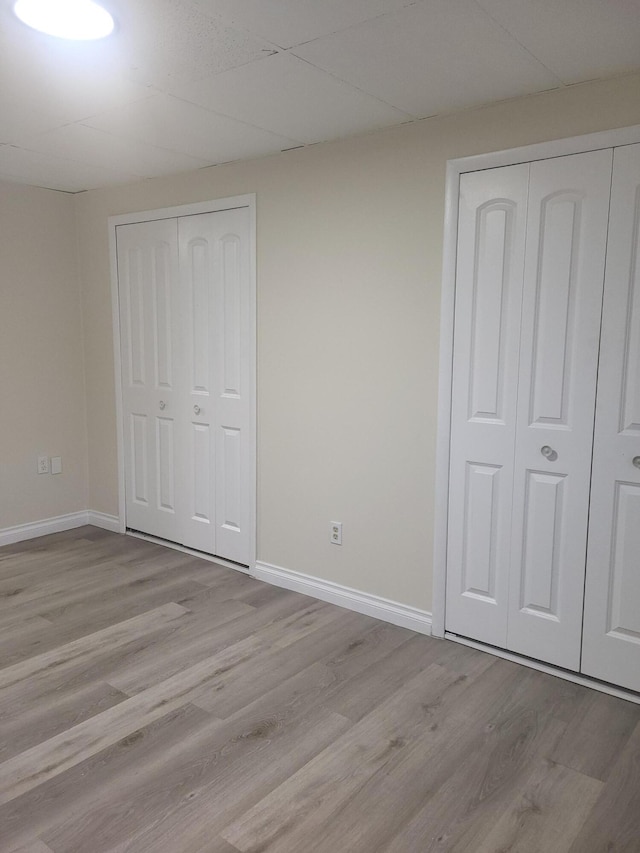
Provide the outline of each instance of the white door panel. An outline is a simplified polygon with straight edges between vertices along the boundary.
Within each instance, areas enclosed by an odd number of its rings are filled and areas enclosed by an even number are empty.
[[[252,385],[252,319],[249,241],[250,221],[247,207],[181,218],[179,222],[180,265],[183,294],[185,334],[190,343],[185,353],[189,383],[189,409],[191,414],[190,453],[191,463],[186,472],[185,489],[189,497],[190,512],[187,522],[189,545],[243,564],[250,563],[250,530],[253,514],[251,503],[252,455],[251,451]]]
[[[499,646],[506,646],[509,561],[509,550],[517,389],[517,373],[525,239],[525,222],[529,165],[519,165],[461,176],[453,377],[446,629]]]
[[[181,473],[183,489],[186,496],[186,505],[184,509],[184,545],[210,553],[216,553],[214,485],[216,475],[215,456],[214,398],[212,392],[213,360],[215,356],[215,319],[216,309],[214,289],[216,278],[216,245],[211,229],[211,218],[218,214],[206,214],[181,218],[178,223],[181,297],[185,374],[183,383],[186,430],[187,464]]]
[[[579,667],[596,380],[612,151],[598,151],[532,163],[530,174],[519,374],[513,508],[508,649],[574,670]]]
[[[164,220],[117,227],[118,269],[121,319],[123,406],[125,422],[125,486],[127,526],[169,539],[181,541],[181,520],[176,510],[177,502],[175,473],[181,462],[175,417],[179,412],[178,379],[181,368],[175,357],[180,348],[175,318],[178,312],[176,280],[178,270],[175,220]]]
[[[216,358],[217,374],[215,378],[218,409],[216,446],[218,479],[216,485],[216,498],[217,532],[219,553],[236,562],[249,563],[249,533],[254,509],[251,504],[252,454],[251,447],[252,396],[250,391],[252,384],[252,318],[249,245],[250,225],[247,210],[229,211],[218,233],[220,252],[220,268],[217,283],[216,299],[221,308],[216,329]]]
[[[633,463],[640,464],[640,302],[640,144],[615,149],[607,264],[605,284],[594,447],[593,476],[585,600],[582,669],[584,673],[638,691],[640,687],[640,469]]]

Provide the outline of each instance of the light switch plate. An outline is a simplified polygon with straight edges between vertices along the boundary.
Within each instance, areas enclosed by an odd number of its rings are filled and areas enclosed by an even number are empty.
[[[62,473],[62,460],[60,456],[51,457],[51,474],[58,474]]]

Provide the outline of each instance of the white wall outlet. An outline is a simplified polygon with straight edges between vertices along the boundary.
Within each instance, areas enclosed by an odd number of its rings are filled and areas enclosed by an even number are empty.
[[[45,474],[49,473],[49,460],[48,456],[41,455],[37,457],[37,474]]]
[[[342,522],[332,521],[330,523],[330,539],[331,543],[338,545],[342,545]]]
[[[51,474],[53,475],[62,473],[62,460],[60,456],[51,457]]]

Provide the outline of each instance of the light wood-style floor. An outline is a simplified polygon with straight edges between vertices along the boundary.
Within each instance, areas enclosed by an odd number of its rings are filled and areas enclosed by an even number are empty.
[[[438,641],[293,593],[264,585],[240,573],[149,543],[87,527],[0,549],[0,850],[4,853],[390,853],[442,852],[638,853],[640,849],[640,707],[446,641]]]

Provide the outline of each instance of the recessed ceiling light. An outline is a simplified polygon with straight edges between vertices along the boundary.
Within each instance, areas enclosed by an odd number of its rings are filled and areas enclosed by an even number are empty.
[[[65,39],[82,40],[102,39],[113,31],[114,23],[112,16],[103,8],[92,0],[17,0],[14,5],[14,11],[18,18],[31,27],[46,34]]]

